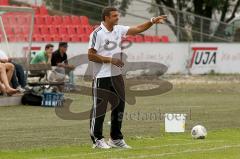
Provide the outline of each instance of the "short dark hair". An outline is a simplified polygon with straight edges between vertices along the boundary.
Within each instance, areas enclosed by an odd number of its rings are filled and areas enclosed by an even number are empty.
[[[103,7],[102,14],[102,20],[105,21],[105,16],[110,16],[110,13],[113,11],[118,11],[118,9],[114,7],[105,7],[104,9]]]
[[[45,47],[45,51],[46,50],[53,47],[55,46],[51,44],[47,44]]]
[[[68,43],[66,42],[60,42],[59,44],[59,48],[62,47],[68,47]]]

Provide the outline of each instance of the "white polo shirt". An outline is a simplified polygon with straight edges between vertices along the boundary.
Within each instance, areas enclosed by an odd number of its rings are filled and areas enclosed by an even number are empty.
[[[104,26],[102,22],[101,25],[92,32],[90,36],[89,45],[88,49],[92,48],[96,50],[99,55],[107,57],[112,57],[116,58],[121,59],[121,43],[122,37],[126,36],[126,34],[129,28],[129,26],[115,25],[113,29],[111,32],[107,30],[105,26]],[[101,78],[115,76],[122,74],[121,68],[111,64],[112,63],[102,63],[92,62],[93,64],[93,76],[96,78]]]

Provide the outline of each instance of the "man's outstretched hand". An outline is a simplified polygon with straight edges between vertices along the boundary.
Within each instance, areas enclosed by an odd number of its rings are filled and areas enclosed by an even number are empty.
[[[161,24],[165,23],[165,20],[167,20],[167,15],[162,15],[160,16],[151,18],[151,22],[154,24]]]

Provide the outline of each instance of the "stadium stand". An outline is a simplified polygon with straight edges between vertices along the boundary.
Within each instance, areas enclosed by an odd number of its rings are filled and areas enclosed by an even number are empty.
[[[1,0],[0,3],[0,5],[8,5],[9,4],[9,0]]]
[[[94,29],[98,25],[90,25],[89,20],[87,16],[74,16],[76,15],[69,16],[49,15],[48,11],[46,6],[32,6],[35,11],[34,26],[33,37],[33,41],[38,42],[57,42],[61,41],[82,42],[88,42],[89,36]],[[8,35],[9,35],[8,40],[13,43],[16,39],[24,42],[28,38],[23,36],[27,33],[29,28],[23,25],[27,22],[28,18],[23,16],[16,17],[16,15],[9,14],[2,19],[6,25],[5,29]],[[139,35],[134,36],[128,36],[126,39],[132,42],[141,43],[146,42],[150,43],[163,42],[169,42],[169,38],[166,36],[159,36]],[[4,4],[8,5],[8,2],[4,2]],[[21,27],[14,27],[16,26],[23,26]]]

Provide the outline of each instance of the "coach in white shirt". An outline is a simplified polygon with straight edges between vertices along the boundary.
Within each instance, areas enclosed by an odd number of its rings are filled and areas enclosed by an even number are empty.
[[[135,35],[144,31],[150,28],[153,24],[162,23],[166,20],[167,16],[162,16],[154,17],[150,20],[140,25],[133,27],[118,25],[119,13],[117,9],[113,7],[107,7],[103,9],[102,16],[103,21],[100,26],[93,31],[90,36],[88,55],[89,60],[93,62],[93,106],[91,114],[90,125],[90,133],[94,148],[109,148],[113,147],[122,148],[130,148],[123,139],[123,136],[121,130],[125,104],[125,97],[124,82],[122,77],[122,73],[121,69],[124,65],[120,55],[121,51],[120,45],[122,38],[127,35]],[[103,128],[103,122],[104,120],[108,102],[112,103],[110,139],[107,144],[102,134]],[[118,105],[113,105],[114,101],[110,99],[107,92],[114,93],[118,99]]]

